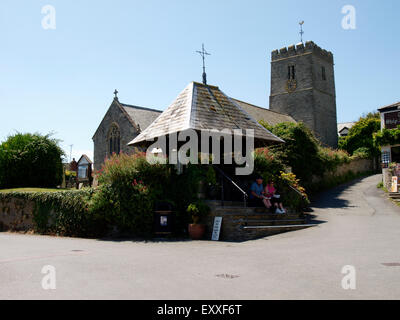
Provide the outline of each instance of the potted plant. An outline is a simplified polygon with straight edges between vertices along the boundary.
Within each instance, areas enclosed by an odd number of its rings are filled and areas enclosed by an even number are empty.
[[[199,201],[195,203],[191,203],[187,208],[187,213],[191,215],[192,219],[192,223],[188,225],[188,230],[190,238],[194,240],[199,240],[203,238],[205,233],[205,228],[206,228],[205,224],[199,222],[208,214],[210,209],[207,205],[200,201]]]

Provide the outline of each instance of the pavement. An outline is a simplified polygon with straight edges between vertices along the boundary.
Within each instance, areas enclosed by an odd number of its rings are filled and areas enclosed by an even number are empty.
[[[376,186],[382,175],[374,175],[323,193],[311,204],[318,226],[301,230],[241,243],[202,241],[159,241],[151,242],[117,241],[56,237],[10,233],[0,233],[0,299],[229,299],[400,299],[400,208],[390,202]],[[43,289],[43,284],[56,284],[55,289]],[[351,282],[342,280],[353,275]],[[48,280],[52,274],[54,282]],[[43,269],[46,265],[53,269]]]

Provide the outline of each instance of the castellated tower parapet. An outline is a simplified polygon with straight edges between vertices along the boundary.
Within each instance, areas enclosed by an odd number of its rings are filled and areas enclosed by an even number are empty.
[[[301,43],[287,47],[284,47],[278,50],[272,51],[271,55],[272,61],[283,59],[303,54],[311,54],[313,53],[319,55],[323,59],[324,59],[328,62],[333,63],[333,56],[332,52],[323,49],[317,45],[312,41],[307,41],[305,44]]]
[[[337,148],[338,143],[337,126],[336,103],[335,83],[334,74],[334,60],[332,52],[323,49],[310,40],[304,44],[300,43],[272,51],[271,56],[271,82],[270,105],[271,110],[290,115],[297,121],[301,121],[312,130],[320,141],[325,145]]]

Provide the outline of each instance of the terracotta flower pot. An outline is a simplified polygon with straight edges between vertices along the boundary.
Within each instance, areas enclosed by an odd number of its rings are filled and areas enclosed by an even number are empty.
[[[205,227],[207,227],[203,224],[189,224],[188,230],[190,238],[193,240],[199,240],[203,239],[205,232]]]

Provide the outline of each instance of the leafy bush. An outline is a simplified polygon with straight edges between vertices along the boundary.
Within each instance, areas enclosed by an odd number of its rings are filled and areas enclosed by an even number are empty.
[[[282,144],[270,147],[269,151],[272,158],[277,159],[285,166],[290,167],[292,171],[301,182],[302,185],[308,189],[312,187],[313,176],[323,176],[325,172],[334,170],[340,165],[350,161],[348,154],[341,150],[335,150],[321,146],[320,142],[316,138],[312,132],[302,123],[280,123],[273,127],[261,121],[260,123],[274,134],[286,141]]]
[[[254,170],[256,175],[262,175],[264,182],[274,178],[275,176],[279,175],[280,172],[284,170],[284,166],[282,162],[277,159],[268,148],[259,148],[254,151]]]
[[[293,173],[280,172],[280,175],[277,177],[276,182],[279,192],[285,195],[284,200],[286,206],[296,211],[300,211],[307,206],[310,202],[307,194],[305,189],[300,184],[300,182]]]
[[[347,152],[342,150],[334,150],[330,148],[322,147],[320,147],[319,150],[318,155],[322,165],[324,169],[324,173],[328,171],[333,171],[340,165],[345,163],[349,163],[351,159]]]
[[[374,143],[374,134],[380,131],[381,122],[380,121],[379,114],[370,114],[365,117],[360,118],[358,122],[349,130],[349,134],[345,137],[339,140],[339,148],[345,150],[351,155],[353,155],[355,151],[361,148],[366,148],[369,157],[373,157],[379,155],[379,150]]]
[[[395,129],[384,129],[381,131],[375,133],[374,136],[374,146],[377,148],[384,146],[399,144],[400,142],[400,126],[399,126]]]
[[[367,147],[360,147],[354,151],[352,157],[351,155],[351,159],[368,159],[370,157],[369,150]]]
[[[254,155],[254,163],[255,173],[262,176],[265,183],[271,180],[275,182],[278,188],[279,192],[285,195],[284,205],[298,211],[305,207],[309,202],[305,189],[300,184],[300,182],[293,173],[284,173],[285,168],[284,164],[276,158],[268,148],[260,148],[255,150]]]
[[[90,213],[88,205],[89,201],[93,194],[93,189],[87,189],[66,191],[46,192],[8,192],[0,193],[0,201],[4,201],[12,199],[21,199],[33,201],[36,205],[33,214],[34,231],[45,234],[55,234],[69,236],[100,236],[105,234],[106,227],[103,218]]]
[[[24,134],[19,133],[8,137],[7,140],[0,145],[0,188],[27,187],[55,187],[62,182],[63,171],[61,158],[65,152],[58,146],[59,141],[50,138],[50,135],[30,134]]]
[[[117,226],[120,231],[139,236],[150,236],[152,232],[154,204],[156,200],[169,200],[169,189],[168,187],[171,183],[172,166],[159,163],[149,163],[146,159],[145,153],[130,156],[125,154],[115,155],[106,160],[102,168],[98,174],[98,178],[100,185],[96,190],[90,202],[90,213],[98,215],[103,215],[108,224]]]

